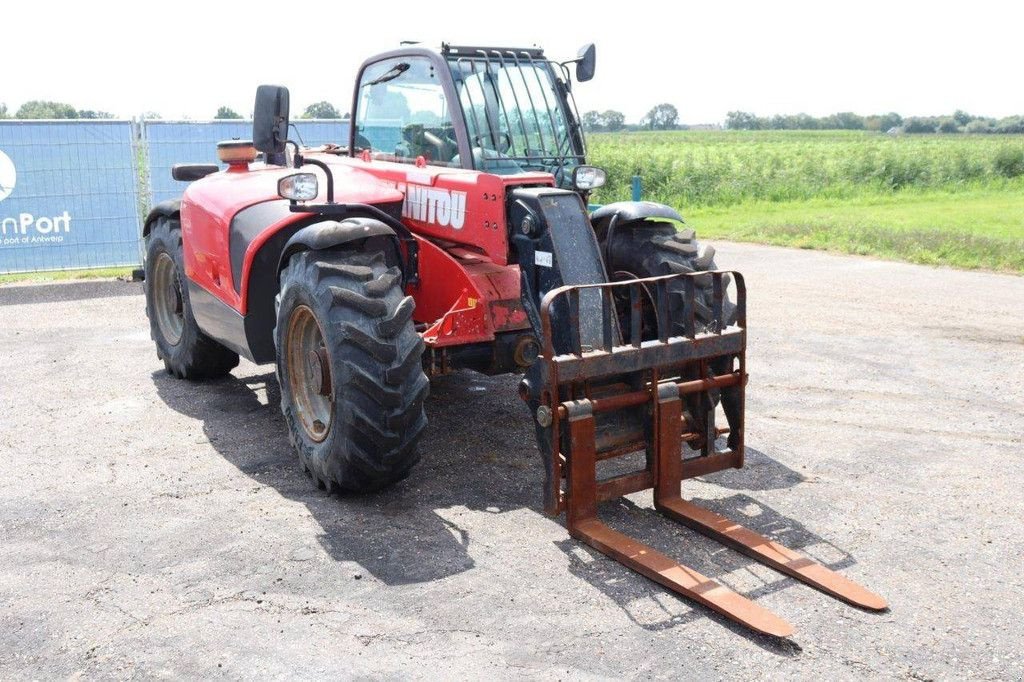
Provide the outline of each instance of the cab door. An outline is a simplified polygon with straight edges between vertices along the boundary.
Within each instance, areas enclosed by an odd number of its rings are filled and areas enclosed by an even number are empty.
[[[420,159],[428,165],[446,167],[464,167],[462,118],[453,119],[450,96],[453,92],[450,73],[445,61],[425,55],[410,54],[385,58],[364,66],[356,89],[353,135],[354,155],[368,149],[375,159],[414,164]]]

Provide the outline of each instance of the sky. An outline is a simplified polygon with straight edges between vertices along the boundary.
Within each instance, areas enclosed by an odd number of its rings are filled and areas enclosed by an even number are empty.
[[[289,86],[294,116],[311,101],[327,100],[347,112],[357,68],[366,57],[398,46],[400,41],[507,46],[542,46],[551,59],[570,59],[585,42],[597,44],[596,78],[573,88],[580,111],[617,109],[635,123],[657,102],[672,103],[685,123],[723,122],[728,111],[741,110],[763,115],[804,112],[819,116],[845,110],[865,114],[895,111],[903,115],[940,115],[962,109],[976,115],[1001,116],[1024,113],[1023,2],[815,2],[586,2],[516,1],[503,10],[488,2],[405,2],[277,2],[221,0],[150,0],[143,2],[12,0],[2,8],[0,99],[12,114],[26,100],[47,98],[128,118],[151,110],[166,118],[209,119],[222,104],[250,116],[255,87],[262,82]]]

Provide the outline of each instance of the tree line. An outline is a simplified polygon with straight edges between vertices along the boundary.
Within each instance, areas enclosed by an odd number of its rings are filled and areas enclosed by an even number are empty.
[[[984,116],[975,116],[960,110],[948,116],[930,116],[904,117],[894,112],[864,116],[851,112],[841,112],[818,118],[804,113],[761,117],[749,112],[733,111],[728,113],[724,127],[731,130],[859,130],[908,133],[1024,134],[1024,116],[1011,116],[998,119]],[[672,104],[665,103],[654,106],[637,124],[627,124],[622,113],[614,110],[585,112],[581,117],[583,128],[589,132],[610,132],[638,130],[678,130],[690,127],[680,123],[677,109]]]
[[[807,114],[779,115],[768,117],[760,117],[749,112],[733,111],[728,113],[725,127],[734,130],[860,130],[909,133],[953,133],[1014,134],[1024,133],[1024,116],[1010,116],[999,119],[972,115],[959,109],[951,115],[945,116],[918,116],[905,118],[894,112],[864,116],[849,112],[842,112],[822,117],[814,117]]]
[[[0,102],[0,119],[82,119],[112,119],[116,117],[110,112],[83,109],[79,109],[68,103],[42,100],[32,100],[24,103],[11,115],[6,104]],[[307,119],[347,119],[349,114],[339,112],[337,108],[326,100],[308,105],[300,117]],[[216,112],[213,119],[244,119],[242,115],[228,106],[220,106]],[[150,111],[140,114],[139,118],[150,120],[158,120],[163,117],[155,112]]]
[[[678,111],[674,105],[667,103],[663,103],[655,106],[642,118],[639,124],[626,124],[624,113],[614,110],[608,110],[603,112],[593,111],[584,112],[581,117],[581,123],[585,131],[592,132],[615,132],[625,130],[671,130],[680,128]]]
[[[306,119],[346,119],[350,117],[347,112],[343,114],[335,107],[330,103],[326,101],[320,101],[307,106],[299,118]],[[244,117],[228,106],[220,106],[215,114],[214,119],[241,119]]]
[[[25,119],[110,119],[115,117],[110,112],[82,109],[77,109],[70,104],[38,100],[34,100],[23,103],[12,117],[8,112],[7,104],[0,103],[0,119],[10,118]]]
[[[818,118],[804,113],[761,117],[749,112],[731,110],[726,117],[725,128],[733,130],[861,130],[886,132],[923,133],[1024,134],[1024,115],[1010,116],[999,119],[972,115],[959,109],[950,116],[921,116],[905,118],[894,112],[864,116],[851,112],[841,112]],[[585,112],[581,117],[583,128],[589,132],[616,132],[626,130],[675,130],[689,127],[680,124],[678,111],[673,104],[661,103],[651,108],[638,124],[627,124],[623,113],[615,110]],[[23,103],[11,117],[6,104],[0,103],[0,119],[110,119],[115,117],[109,112],[76,108],[72,104],[41,100],[33,100]],[[309,104],[300,116],[305,119],[347,119],[350,114],[341,112],[327,100]],[[228,106],[220,106],[213,119],[243,119],[242,115]],[[139,118],[157,120],[162,117],[155,112],[144,112]]]

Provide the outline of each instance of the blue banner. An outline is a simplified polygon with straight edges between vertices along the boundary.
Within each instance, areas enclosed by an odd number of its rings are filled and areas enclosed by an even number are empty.
[[[132,265],[141,263],[139,246],[140,210],[132,123],[127,121],[0,121],[0,273]]]
[[[180,197],[188,183],[173,180],[170,173],[173,165],[184,163],[217,163],[216,146],[219,141],[234,139],[252,139],[252,122],[248,120],[221,120],[204,122],[146,121],[143,125],[143,133],[148,149],[149,182],[153,204]],[[306,146],[317,146],[328,143],[332,143],[344,146],[348,144],[349,120],[299,120],[293,122],[294,128],[289,130],[289,137]]]

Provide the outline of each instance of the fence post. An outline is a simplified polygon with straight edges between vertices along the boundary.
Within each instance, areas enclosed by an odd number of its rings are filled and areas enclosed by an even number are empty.
[[[642,190],[641,177],[638,175],[634,175],[632,178],[631,189],[632,187],[632,201],[641,201],[642,195]]]
[[[139,215],[138,243],[139,263],[143,265],[145,258],[145,245],[142,235],[142,227],[146,216],[152,205],[148,174],[148,151],[145,144],[144,135],[144,120],[133,118],[131,122],[131,130],[133,157],[133,168],[135,183],[138,194],[137,208]]]

